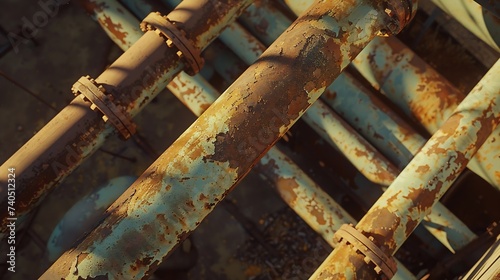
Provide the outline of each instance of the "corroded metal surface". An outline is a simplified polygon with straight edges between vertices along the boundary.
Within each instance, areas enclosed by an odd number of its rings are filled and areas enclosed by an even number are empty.
[[[500,72],[500,62],[499,60],[457,108],[452,115],[432,137],[377,202],[373,206],[355,228],[374,241],[386,255],[393,255],[451,185],[465,168],[468,162],[500,122],[500,82],[497,78]],[[363,254],[355,250],[347,244],[340,244],[313,275],[311,279],[327,279],[331,277],[346,277],[352,279],[372,279],[377,277],[375,271],[363,262]]]
[[[482,40],[498,52],[500,52],[500,19],[493,13],[485,9],[473,0],[432,0],[432,2],[448,14],[453,17],[471,32]],[[493,3],[497,1],[492,1]]]
[[[371,181],[386,186],[391,184],[398,174],[397,168],[391,163],[377,150],[361,136],[339,116],[325,104],[318,101],[306,113],[303,118],[320,136],[337,149],[366,177]]]
[[[352,63],[372,85],[388,97],[408,115],[420,122],[429,132],[434,133],[452,113],[465,96],[435,70],[396,38],[376,38]],[[500,151],[500,128],[497,128],[487,140],[467,167],[500,190],[500,163],[498,159]]]
[[[260,173],[262,178],[274,185],[277,192],[283,199],[298,215],[333,247],[336,245],[334,234],[341,224],[357,222],[282,152],[276,147],[272,147],[253,169]],[[192,77],[182,72],[167,86],[171,92],[198,117],[221,95],[199,76]],[[254,63],[266,48],[258,40],[237,24],[233,24],[221,34],[223,41],[248,64]],[[414,279],[414,276],[398,261],[398,271],[394,279]],[[318,100],[313,106],[319,102]]]
[[[367,139],[383,147],[382,151],[389,152],[395,151],[399,155],[406,151],[403,158],[397,158],[401,163],[397,168],[383,155],[348,124],[320,100],[316,101],[305,114],[303,118],[323,139],[338,150],[367,178],[372,182],[386,186],[390,185],[404,166],[406,166],[412,157],[424,144],[425,140],[393,113],[391,114],[388,108],[384,109],[383,104],[374,97],[367,97],[367,90],[348,73],[341,73],[337,79],[326,89],[323,100],[334,106],[335,101],[342,104],[334,107],[342,112],[346,112],[343,117],[352,118],[365,124],[364,128],[374,134],[369,134]],[[436,207],[425,219],[424,225],[435,237],[451,251],[455,252],[477,237],[469,228],[439,202]],[[261,16],[265,20],[267,14],[275,15],[279,12],[272,10],[266,12],[269,8],[269,4],[262,4],[259,11],[264,11]],[[363,201],[367,192],[374,193],[373,189],[361,187],[365,192],[360,193]],[[294,3],[289,3],[290,7],[296,11],[304,11],[306,7],[296,7]],[[274,19],[280,25],[287,24],[278,17]],[[264,39],[268,40],[269,35],[264,35]],[[378,133],[382,134],[385,138],[381,137]],[[313,3],[309,0],[309,6]],[[372,113],[368,116],[363,114]]]
[[[288,129],[319,96],[349,62],[378,32],[394,21],[387,16],[382,7],[359,1],[354,3],[318,1],[303,18],[299,19],[191,126],[109,209],[101,224],[74,249],[63,255],[41,278],[46,279],[63,277],[84,278],[105,275],[112,277],[126,276],[133,278],[147,277],[170,251],[192,231],[211,210],[248,172],[253,165]],[[295,69],[317,73],[311,77],[303,75]],[[397,16],[406,18],[406,11],[398,11]]]
[[[134,16],[120,5],[117,1],[97,0],[79,0],[79,1],[86,11],[100,24],[111,39],[120,46],[126,46],[127,49],[138,40],[143,34],[140,30],[139,25],[135,25],[136,20]]]
[[[15,166],[18,184],[17,205],[16,211],[20,220],[34,207],[62,180],[82,162],[102,145],[106,138],[114,132],[114,128],[108,123],[103,122],[100,115],[88,108],[88,104],[78,96],[51,121],[2,165],[1,178],[8,178],[5,174],[7,167]],[[121,105],[128,116],[132,117],[139,113],[167,84],[184,66],[177,56],[176,50],[167,46],[162,38],[153,32],[147,32],[124,54],[120,57],[95,80],[102,85],[106,91],[112,94],[117,105]],[[173,11],[169,16],[171,20],[186,21],[180,26],[201,51],[252,1],[229,1],[225,2],[205,0],[206,1],[184,1],[182,11]],[[6,205],[6,184],[2,184],[0,189],[1,205]],[[1,212],[2,225],[6,225],[6,212]],[[189,12],[192,5],[200,9],[195,13]],[[2,226],[2,233],[8,228]],[[208,15],[218,15],[213,17]]]

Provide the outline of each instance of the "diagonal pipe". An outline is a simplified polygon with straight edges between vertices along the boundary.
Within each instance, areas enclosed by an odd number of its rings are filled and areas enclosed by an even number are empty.
[[[102,115],[89,108],[89,103],[78,96],[0,167],[0,205],[7,210],[7,169],[14,167],[16,171],[16,214],[19,222],[61,181],[99,148],[107,138],[115,132],[114,126],[108,122],[103,121]],[[168,47],[163,38],[153,31],[148,31],[132,46],[95,80],[99,84],[114,98],[114,103],[121,108],[125,115],[131,118],[140,112],[168,83],[172,78],[184,68],[184,63],[177,54],[177,49]],[[217,37],[219,33],[251,4],[252,0],[232,0],[223,2],[215,0],[207,0],[199,1],[191,0],[184,2],[175,10],[168,15],[186,34],[196,48],[202,50]],[[3,211],[0,215],[2,225],[0,233],[0,237],[5,236],[8,214]],[[123,36],[116,32],[115,36]]]
[[[345,234],[341,238],[341,242],[312,276],[311,279],[329,279],[334,276],[345,277],[352,279],[374,279],[379,277],[377,273],[381,267],[379,262],[375,270],[363,261],[367,258],[375,260],[368,255],[372,252],[383,260],[390,259],[416,227],[430,211],[466,167],[470,160],[500,122],[500,82],[498,78],[500,71],[500,59],[495,64],[469,94],[445,123],[431,138],[356,226],[354,230],[359,237],[352,241]]]
[[[415,7],[411,1],[326,1],[318,0],[305,15],[297,20],[218,100],[179,137],[107,211],[100,224],[75,248],[65,253],[40,279],[91,277],[104,276],[118,278],[126,276],[130,278],[143,278],[148,276],[169,252],[194,229],[213,208],[250,170],[253,166],[321,94],[324,90],[378,32],[399,32],[411,18]],[[297,69],[317,74],[307,76]]]

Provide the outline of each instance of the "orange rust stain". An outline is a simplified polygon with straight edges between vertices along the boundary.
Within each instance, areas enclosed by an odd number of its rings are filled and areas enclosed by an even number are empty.
[[[463,114],[453,114],[440,129],[442,135],[437,138],[433,139],[434,144],[430,147],[426,153],[427,155],[436,154],[446,154],[447,150],[448,149],[441,148],[440,145],[443,142],[454,134],[458,128],[460,124],[461,119],[463,118]]]
[[[156,218],[159,222],[159,223],[163,224],[167,224],[167,220],[164,214],[158,214],[157,213]]]
[[[355,151],[355,155],[358,157],[364,157],[368,158],[368,153],[365,151],[361,150],[357,148],[355,148],[354,151]]]
[[[417,173],[423,174],[429,171],[430,169],[429,165],[426,164],[426,165],[419,166],[416,170]]]
[[[394,238],[394,231],[401,223],[401,218],[396,215],[395,213],[391,212],[386,208],[377,208],[368,212],[363,219],[363,224],[359,224],[355,227],[366,233],[374,238],[374,242],[379,245],[382,250],[387,253],[392,253],[396,247],[396,244]]]
[[[287,203],[292,204],[298,199],[296,192],[295,194],[295,189],[298,188],[298,184],[297,184],[296,180],[289,178],[278,178],[276,181],[276,187],[279,191],[282,197]]]
[[[209,197],[205,196],[202,192],[199,196],[199,201],[202,201],[207,199]]]
[[[192,94],[197,93],[197,91],[195,87],[191,87],[193,88],[189,88],[183,91],[182,94],[183,95],[188,95]]]
[[[387,204],[390,205],[391,205],[393,201],[395,201],[399,199],[399,195],[401,192],[401,190],[398,191],[398,192],[388,199],[387,200]]]
[[[379,168],[375,175],[380,181],[381,182],[390,182],[394,181],[396,172],[395,171],[391,172],[388,170],[381,168]],[[390,168],[388,169],[394,169],[392,168],[388,167]]]
[[[210,103],[204,103],[206,104],[201,104],[200,107],[201,108],[203,112],[207,110],[211,105]]]
[[[76,267],[90,254],[88,253],[80,253],[77,257],[77,262]]]
[[[100,18],[99,17],[99,22],[110,32],[119,40],[124,44],[126,44],[125,38],[128,33],[127,32],[123,32],[121,31],[122,27],[122,25],[113,23],[110,17],[104,15],[104,19]]]
[[[432,207],[434,203],[438,197],[437,197],[442,187],[443,182],[437,182],[435,188],[432,190],[427,189],[428,186],[421,187],[415,188],[410,188],[410,192],[405,196],[403,198],[410,200],[414,206],[410,210],[410,211],[414,209],[421,213],[427,211],[428,208]]]
[[[324,217],[324,213],[321,208],[315,207],[309,212],[316,218],[316,219],[319,224],[321,225],[325,225],[326,223],[326,221]]]
[[[304,91],[305,89],[307,93],[312,92],[310,91],[314,91],[316,86],[314,82],[310,81],[309,82],[308,81],[304,87]]]

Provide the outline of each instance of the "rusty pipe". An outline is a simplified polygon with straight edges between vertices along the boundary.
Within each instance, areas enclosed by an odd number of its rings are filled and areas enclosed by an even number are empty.
[[[363,47],[381,30],[397,31],[411,19],[413,5],[410,1],[359,1],[348,3],[341,1],[319,1],[291,26],[214,104],[183,133],[108,210],[100,224],[75,248],[65,253],[40,279],[90,277],[99,276],[141,278],[147,277],[169,252],[194,229],[211,210],[248,172],[257,161],[289,128],[319,96],[327,85],[331,83]],[[312,76],[304,76],[297,69],[317,73]],[[393,10],[392,17],[384,11]]]
[[[328,195],[289,158],[277,147],[272,147],[254,168],[260,174],[261,178],[270,183],[282,198],[306,223],[326,240],[333,248],[336,244],[334,234],[343,223],[358,223]],[[199,75],[190,76],[182,72],[172,80],[167,87],[172,93],[198,117],[221,95]],[[232,23],[221,35],[221,39],[248,64],[252,64],[265,51],[266,47],[237,23]],[[402,264],[398,262],[398,272],[394,279],[416,279]],[[116,23],[124,26],[135,25],[130,22],[122,23],[123,17],[118,17]],[[111,37],[124,51],[128,48],[122,42]],[[94,13],[106,12],[107,8],[104,8]],[[146,14],[152,11],[143,7]],[[127,32],[134,33],[134,29]],[[318,100],[313,106],[319,102]]]
[[[103,120],[100,114],[92,110],[87,102],[78,96],[0,167],[0,191],[1,205],[7,207],[6,185],[8,167],[16,167],[17,193],[17,212],[19,223],[49,192],[81,163],[101,146],[105,139],[114,133],[115,129],[110,123]],[[99,84],[114,97],[114,103],[122,108],[125,116],[131,118],[141,111],[167,84],[172,78],[184,68],[184,62],[180,60],[176,48],[169,48],[162,37],[153,31],[148,31],[125,53],[119,58],[95,80]],[[178,27],[184,30],[196,48],[202,50],[231,22],[250,4],[250,0],[238,1],[234,0],[224,2],[212,0],[194,1],[183,1],[178,10],[172,11],[169,15],[170,20],[175,21]],[[7,213],[1,212],[1,236],[6,232]],[[100,2],[88,0],[93,5]],[[193,13],[193,8],[199,12]]]
[[[379,277],[373,267],[363,262],[368,252],[374,252],[379,249],[378,255],[382,254],[381,259],[389,259],[403,243],[465,168],[468,162],[500,122],[500,82],[498,78],[500,71],[500,59],[495,64],[458,107],[452,115],[432,137],[387,190],[356,226],[354,230],[366,240],[350,241],[345,235],[343,240],[327,258],[310,279],[328,279],[334,275],[351,279],[374,279]],[[363,249],[372,246],[376,249]]]
[[[465,97],[465,95],[457,89],[448,81],[401,42],[395,38],[386,38],[381,40],[377,38],[367,46],[353,62],[353,66],[376,88],[402,109],[405,114],[415,119],[423,125],[430,133],[434,133],[447,119]],[[500,191],[500,163],[497,159],[500,155],[500,141],[496,141],[500,136],[500,128],[497,128],[480,149],[476,155],[469,163],[468,168],[491,184],[495,188]]]

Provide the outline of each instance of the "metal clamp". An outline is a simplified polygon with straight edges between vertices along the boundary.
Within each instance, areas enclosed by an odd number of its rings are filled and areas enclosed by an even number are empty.
[[[100,85],[98,86],[90,76],[83,76],[72,86],[72,90],[75,95],[81,94],[83,100],[89,101],[93,104],[89,107],[95,111],[97,108],[103,115],[103,119],[105,122],[109,120],[120,133],[125,140],[131,137],[136,131],[136,125],[112,102],[113,97],[106,94],[104,88]]]
[[[345,224],[334,234],[340,243],[343,239],[346,242],[348,242],[356,248],[361,254],[365,255],[365,263],[370,261],[375,264],[375,270],[379,275],[381,271],[389,280],[393,277],[397,270],[397,264],[392,256],[388,256],[375,244],[368,238],[360,232],[354,228],[352,224]]]
[[[199,72],[203,66],[204,60],[201,56],[201,52],[196,47],[191,40],[188,39],[184,31],[177,28],[175,24],[170,21],[166,16],[162,16],[159,12],[152,12],[141,22],[140,26],[142,31],[156,31],[161,36],[165,37],[168,47],[176,46],[178,50],[177,55],[181,58],[185,59],[190,69],[186,72],[191,75],[193,75]]]

